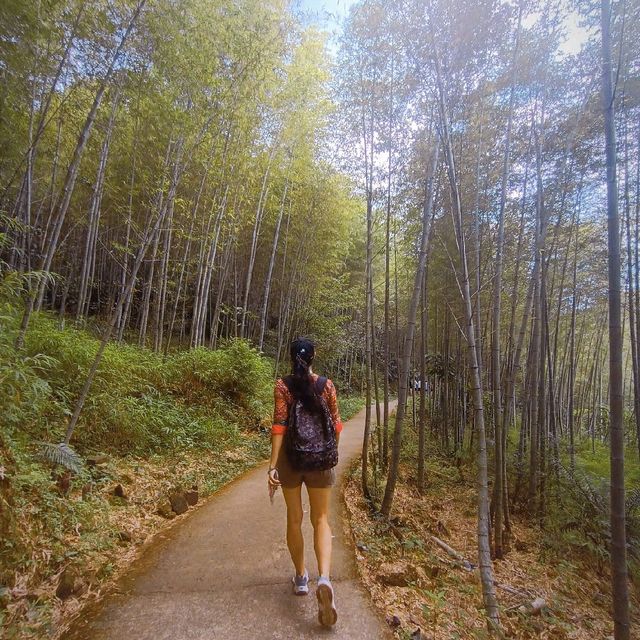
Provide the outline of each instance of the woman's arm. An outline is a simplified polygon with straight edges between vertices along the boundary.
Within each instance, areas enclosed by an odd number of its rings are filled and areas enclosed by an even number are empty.
[[[340,434],[343,428],[343,426],[339,412],[336,389],[331,380],[329,380],[327,384],[328,397],[327,402],[336,430],[336,441],[339,445]]]
[[[274,391],[274,413],[271,442],[271,452],[268,475],[269,477],[269,484],[276,486],[281,485],[277,478],[277,474],[273,473],[276,467],[285,432],[287,427],[288,417],[288,406],[279,381],[277,381]]]
[[[283,439],[283,434],[272,433],[271,442],[271,455],[269,464],[268,479],[269,485],[278,486],[282,483],[277,479],[277,475],[275,472],[277,463]]]
[[[283,435],[281,434],[272,433],[271,442],[271,455],[270,459],[269,468],[272,469],[276,467],[279,455],[283,440]]]

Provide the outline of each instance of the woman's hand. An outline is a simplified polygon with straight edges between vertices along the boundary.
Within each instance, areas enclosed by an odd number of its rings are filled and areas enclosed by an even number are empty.
[[[268,476],[268,486],[270,487],[277,488],[281,484],[278,477],[278,473],[276,467],[279,457],[279,455],[283,440],[283,434],[272,434],[272,440],[271,455],[269,459]]]
[[[278,478],[278,472],[276,468],[271,468],[268,472],[268,483],[269,487],[277,488],[282,485]]]

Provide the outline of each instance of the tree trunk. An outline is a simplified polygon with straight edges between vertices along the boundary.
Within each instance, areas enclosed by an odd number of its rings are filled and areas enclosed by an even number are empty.
[[[120,90],[119,86],[116,90],[104,140],[101,150],[96,178],[93,188],[89,211],[86,237],[80,284],[80,288],[76,312],[76,320],[86,316],[89,309],[96,257],[96,250],[99,228],[100,214],[108,156],[115,118],[120,98]]]
[[[633,255],[631,239],[632,235],[631,228],[631,209],[628,148],[627,127],[626,114],[625,117],[625,158],[624,167],[625,171],[624,188],[625,216],[627,275],[630,340],[631,359],[633,380],[632,385],[632,394],[636,432],[640,435],[640,354],[638,346],[638,319],[636,315],[636,298],[640,293],[635,288],[635,282],[633,272]],[[636,202],[636,206],[640,206],[640,202]],[[624,380],[628,379],[625,374]],[[640,447],[640,438],[638,444]]]
[[[248,311],[249,297],[255,262],[258,241],[261,225],[265,211],[265,207],[268,190],[268,182],[272,164],[274,158],[277,150],[277,145],[275,142],[269,156],[267,166],[264,174],[257,207],[252,236],[252,241],[247,271],[244,293],[242,312],[240,331],[240,337],[244,339],[246,330],[246,319]]]
[[[105,91],[135,24],[147,0],[140,0],[137,5],[112,58],[108,68],[100,83],[92,104],[85,121],[68,168],[62,191],[62,197],[53,216],[54,225],[42,263],[41,270],[49,271],[56,251],[61,231],[74,189],[81,160],[92,129]],[[41,308],[46,286],[44,280],[39,289],[36,308]]]
[[[104,333],[82,389],[75,406],[66,431],[64,443],[69,444],[94,378],[109,340],[122,312],[125,300],[134,287],[138,272],[152,238],[156,237],[158,233],[163,220],[163,209],[158,214],[153,226],[149,225],[146,230],[133,265],[125,295],[121,296],[116,307],[113,311],[109,325]]]
[[[261,352],[263,348],[265,331],[266,331],[267,316],[272,277],[279,240],[281,224],[282,222],[289,185],[289,180],[287,176],[284,189],[281,203],[274,233],[274,238],[265,283],[263,295],[263,301],[260,324],[260,335],[258,343],[258,347]]]
[[[433,216],[434,190],[434,180],[438,159],[439,145],[435,144],[428,165],[428,172],[425,183],[425,195],[422,213],[422,224],[419,257],[415,275],[407,322],[407,328],[404,340],[402,356],[399,365],[398,400],[390,461],[381,512],[387,519],[390,515],[398,476],[402,438],[402,432],[407,398],[409,370],[414,335],[418,304],[420,300],[425,269],[430,233],[430,227]]]
[[[371,493],[369,489],[368,472],[369,449],[371,434],[371,424],[372,376],[371,329],[370,325],[372,316],[370,306],[372,302],[372,296],[370,295],[373,246],[373,228],[372,195],[368,189],[366,217],[367,227],[365,284],[365,323],[364,327],[365,333],[365,383],[366,387],[365,400],[366,405],[365,412],[365,424],[362,447],[361,482],[363,494],[366,500],[371,501]]]
[[[522,4],[520,2],[512,62],[510,96],[501,183],[501,193],[496,244],[492,315],[491,364],[493,395],[493,415],[495,435],[495,485],[494,516],[494,553],[496,558],[501,559],[503,555],[503,495],[505,480],[503,473],[503,440],[506,436],[506,426],[502,421],[501,373],[500,340],[502,281],[504,238],[504,221],[510,162],[510,153],[515,91],[515,76],[522,11]]]
[[[611,476],[610,497],[611,533],[611,559],[614,623],[614,636],[616,640],[629,640],[630,634],[625,517],[624,440],[622,384],[622,358],[620,244],[617,193],[614,95],[612,85],[612,72],[610,31],[611,11],[609,0],[601,0],[602,68],[602,98],[604,118],[607,191],[609,309],[610,447]]]
[[[192,335],[192,346],[195,347],[201,346],[204,342],[207,313],[207,307],[209,299],[212,277],[214,269],[222,222],[226,209],[229,185],[227,185],[222,201],[218,206],[218,211],[215,219],[214,228],[210,242],[203,274],[200,285],[200,292],[198,298],[199,303],[194,312],[194,329]]]
[[[490,628],[499,628],[499,613],[495,590],[489,538],[489,511],[488,468],[481,373],[478,368],[473,309],[470,290],[469,275],[460,197],[453,154],[444,86],[439,58],[435,49],[434,54],[442,139],[451,193],[452,209],[462,272],[460,282],[465,313],[466,327],[465,335],[467,342],[471,392],[473,400],[475,424],[478,440],[478,555],[484,604]]]
[[[427,262],[422,289],[421,302],[421,312],[420,317],[421,335],[419,355],[420,361],[419,369],[420,373],[420,395],[419,416],[418,451],[417,488],[420,493],[424,492],[425,482],[425,461],[426,427],[426,369],[427,337],[428,305],[428,259]]]

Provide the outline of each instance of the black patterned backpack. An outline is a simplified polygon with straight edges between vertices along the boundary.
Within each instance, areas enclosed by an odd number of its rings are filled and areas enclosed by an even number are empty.
[[[301,471],[327,470],[332,468],[338,463],[338,452],[335,426],[328,406],[322,395],[328,380],[326,377],[318,377],[315,383],[315,392],[319,398],[322,411],[321,415],[313,414],[306,409],[300,399],[294,399],[289,411],[289,419],[284,441],[285,448],[290,465],[296,470]],[[289,376],[282,380],[292,394],[292,381]]]

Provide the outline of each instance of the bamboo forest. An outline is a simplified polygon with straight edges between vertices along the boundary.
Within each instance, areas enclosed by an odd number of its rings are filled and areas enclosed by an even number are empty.
[[[1,0],[0,5],[0,638],[317,638],[323,620],[318,522],[331,522],[334,639],[640,639],[640,0]],[[331,418],[339,438],[340,460],[328,514],[319,518],[315,485],[306,478],[315,546],[305,528],[311,597],[291,599],[294,552],[290,488],[271,482],[279,380],[297,368],[292,342],[302,336],[315,344],[314,372],[332,379],[340,411]]]

